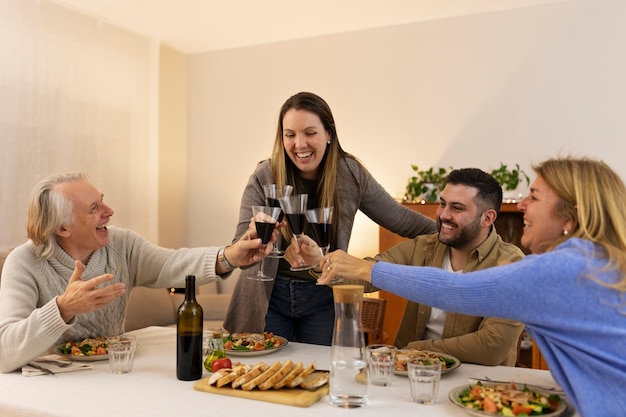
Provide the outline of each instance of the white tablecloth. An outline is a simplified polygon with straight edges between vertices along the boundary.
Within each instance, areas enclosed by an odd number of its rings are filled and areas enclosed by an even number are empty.
[[[490,367],[466,364],[442,377],[437,405],[417,405],[410,400],[408,378],[398,376],[391,387],[369,387],[370,404],[364,408],[348,410],[331,406],[326,396],[311,407],[303,408],[238,398],[193,390],[194,381],[179,381],[175,374],[176,352],[175,328],[151,327],[131,332],[139,338],[133,373],[123,375],[110,374],[107,361],[92,362],[95,369],[62,374],[27,377],[18,373],[0,374],[0,416],[10,415],[6,408],[18,408],[66,417],[82,417],[143,416],[158,417],[187,416],[272,416],[276,415],[328,417],[353,415],[378,417],[388,415],[468,416],[465,412],[454,406],[446,397],[451,389],[467,383],[469,377],[489,377],[496,380],[525,382],[545,386],[557,386],[548,371],[507,367]],[[290,343],[279,351],[265,356],[232,359],[248,363],[282,361],[289,359],[307,364],[314,360],[319,369],[329,369],[330,347]],[[579,416],[572,410],[568,410],[566,416]]]

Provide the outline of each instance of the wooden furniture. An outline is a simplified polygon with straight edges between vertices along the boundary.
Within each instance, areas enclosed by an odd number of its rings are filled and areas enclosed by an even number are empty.
[[[523,231],[523,213],[518,210],[517,203],[503,203],[495,223],[496,230],[501,236],[504,241],[516,244],[526,253],[529,252],[521,246],[521,238]],[[388,334],[388,339],[392,344],[395,339],[407,302],[406,298],[384,291],[380,291],[380,298],[387,299],[387,305],[385,319],[383,326],[383,331]],[[379,252],[383,252],[406,239],[381,227],[379,230]],[[404,203],[403,205],[434,219],[436,218],[436,213],[439,203]],[[535,368],[535,362],[545,364],[541,355],[533,344],[533,361],[532,366]],[[536,366],[539,369],[547,369],[547,367]]]
[[[549,369],[544,357],[543,356],[539,350],[536,344],[533,342],[532,347],[532,368],[537,369],[547,370]]]
[[[387,301],[387,300],[381,298],[365,297],[363,299],[361,316],[362,318],[362,326],[366,339],[366,344],[377,344],[386,343],[387,336],[383,331],[383,326]]]

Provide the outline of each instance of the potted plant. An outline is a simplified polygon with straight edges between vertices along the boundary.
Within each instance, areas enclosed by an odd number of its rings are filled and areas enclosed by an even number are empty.
[[[423,201],[424,202],[433,202],[437,201],[439,194],[445,185],[445,181],[448,171],[446,168],[441,167],[437,169],[431,167],[427,170],[420,170],[418,166],[412,164],[411,167],[416,174],[409,178],[404,197],[404,201],[409,202]]]
[[[522,197],[522,193],[515,193],[515,191],[523,180],[528,187],[530,181],[528,175],[520,168],[518,164],[515,164],[515,168],[509,169],[508,166],[501,162],[500,167],[491,171],[491,175],[498,181],[502,188],[503,192],[503,202],[514,203],[520,201]]]
[[[502,187],[504,191],[512,191],[516,190],[522,180],[526,181],[526,185],[529,185],[530,181],[528,176],[520,167],[517,163],[513,169],[509,169],[508,166],[501,162],[500,167],[491,171],[491,175],[499,182]]]

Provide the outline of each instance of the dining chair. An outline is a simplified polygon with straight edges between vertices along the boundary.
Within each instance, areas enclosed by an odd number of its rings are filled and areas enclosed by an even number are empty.
[[[374,344],[385,343],[387,335],[383,330],[383,325],[387,299],[364,297],[363,299],[361,316],[362,320],[363,331],[366,339],[366,344]]]

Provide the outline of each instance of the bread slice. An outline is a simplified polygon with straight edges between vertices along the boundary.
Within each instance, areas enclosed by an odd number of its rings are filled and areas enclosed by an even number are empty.
[[[260,362],[253,367],[250,371],[240,376],[233,381],[231,385],[232,388],[237,388],[250,381],[255,378],[268,369],[269,365],[264,362]]]
[[[214,385],[221,378],[225,376],[231,372],[231,369],[224,368],[215,372],[209,377],[208,384],[210,385]]]
[[[281,362],[277,361],[278,362],[273,363],[269,368],[259,375],[253,379],[241,385],[241,388],[246,391],[252,390],[253,389],[264,382],[278,372],[282,366]]]
[[[251,365],[241,364],[233,367],[232,371],[226,375],[218,379],[215,385],[219,388],[224,386],[234,381],[238,377],[243,375],[252,369]]]
[[[267,390],[271,388],[275,384],[286,376],[295,366],[295,365],[291,360],[287,360],[277,372],[265,381],[257,386],[261,390]]]
[[[285,385],[289,388],[294,388],[301,384],[304,380],[306,377],[315,371],[315,362],[313,362],[289,383]]]
[[[299,385],[299,387],[309,390],[314,390],[328,383],[329,379],[329,372],[325,371],[317,371],[312,373],[305,377],[303,381]]]
[[[290,382],[302,372],[303,368],[303,363],[299,361],[286,376],[277,382],[271,387],[274,389],[279,389],[283,387]]]

